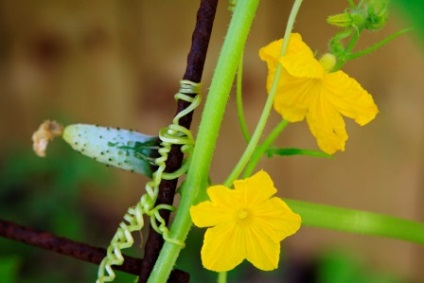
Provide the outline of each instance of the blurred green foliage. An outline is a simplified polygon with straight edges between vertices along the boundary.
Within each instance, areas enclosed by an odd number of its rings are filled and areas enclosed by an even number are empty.
[[[318,260],[317,265],[317,283],[359,283],[357,282],[365,283],[404,283],[407,282],[394,275],[389,274],[386,272],[379,272],[366,268],[361,260],[350,253],[339,250],[335,250],[331,251],[328,251],[322,254]]]
[[[96,226],[87,219],[87,208],[82,205],[81,196],[82,189],[88,186],[107,187],[111,180],[106,167],[76,153],[63,143],[55,142],[49,148],[48,158],[38,158],[32,151],[29,146],[10,149],[8,154],[0,160],[0,214],[2,219],[43,230],[78,241],[87,241],[88,237],[86,231],[92,232]],[[1,282],[59,282],[88,281],[86,270],[90,269],[89,275],[92,279],[95,272],[96,266],[58,255],[6,239],[0,238],[0,274]],[[90,229],[86,229],[89,225]]]
[[[4,283],[12,283],[17,282],[17,272],[19,268],[20,264],[20,260],[16,257],[12,256],[8,257],[0,257],[0,274],[1,282]]]
[[[416,34],[420,37],[422,45],[424,42],[424,0],[392,0],[393,6],[398,11],[400,11],[400,14],[414,27]]]

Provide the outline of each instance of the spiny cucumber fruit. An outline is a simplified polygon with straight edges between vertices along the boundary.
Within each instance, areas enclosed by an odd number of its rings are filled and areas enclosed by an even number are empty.
[[[153,172],[156,170],[155,158],[159,156],[158,151],[160,141],[158,137],[145,135],[134,131],[116,128],[104,127],[95,125],[81,124],[73,124],[63,127],[59,124],[53,121],[47,121],[42,124],[37,132],[33,134],[34,148],[38,155],[43,156],[48,142],[56,136],[61,136],[73,149],[102,163],[141,174],[151,177]],[[41,152],[36,147],[37,142],[42,147]]]

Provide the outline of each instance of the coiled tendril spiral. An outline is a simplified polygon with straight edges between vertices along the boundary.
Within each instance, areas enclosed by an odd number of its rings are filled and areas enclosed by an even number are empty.
[[[159,135],[161,142],[161,146],[159,150],[159,157],[155,159],[155,163],[159,168],[153,173],[152,180],[148,182],[145,187],[146,193],[141,196],[140,200],[135,206],[128,209],[121,222],[107,249],[107,254],[100,264],[96,283],[111,282],[116,277],[111,265],[122,265],[124,261],[121,250],[131,247],[135,243],[131,233],[142,229],[144,225],[143,214],[150,216],[150,224],[155,231],[163,236],[164,240],[182,246],[186,245],[183,242],[169,237],[169,230],[164,219],[160,216],[159,211],[162,209],[175,210],[174,206],[163,204],[155,206],[159,190],[159,185],[162,180],[171,180],[179,177],[187,171],[188,164],[187,160],[183,162],[182,167],[171,173],[164,172],[169,153],[172,145],[181,145],[181,150],[183,154],[190,154],[194,146],[194,139],[190,131],[186,128],[179,125],[179,120],[184,116],[193,111],[200,103],[200,84],[186,80],[182,80],[180,84],[179,92],[175,95],[175,100],[183,100],[190,103],[189,106],[175,116],[171,124],[167,127],[161,129]],[[193,97],[187,94],[196,95]]]

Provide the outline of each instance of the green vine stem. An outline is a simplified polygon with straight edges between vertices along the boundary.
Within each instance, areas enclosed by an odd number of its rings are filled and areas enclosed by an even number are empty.
[[[346,49],[345,50],[345,54],[350,54],[353,49],[358,41],[359,39],[360,33],[362,32],[361,28],[360,30],[357,30],[352,33],[352,36],[350,40],[347,45]]]
[[[354,53],[351,52],[356,44],[359,38],[359,33],[354,33],[348,44],[347,48],[344,51],[342,56],[338,58],[337,64],[333,67],[332,72],[334,72],[342,68],[346,62],[364,56],[373,52],[390,42],[394,39],[403,34],[413,30],[413,28],[405,28],[394,33],[382,40],[369,47]]]
[[[271,111],[275,95],[277,91],[278,83],[282,70],[281,64],[278,64],[274,76],[271,88],[268,95],[265,105],[254,132],[250,140],[248,145],[245,150],[240,159],[233,170],[229,175],[223,184],[228,187],[232,185],[233,181],[238,178],[245,167],[256,148],[260,138],[262,134]],[[302,0],[295,0],[292,9],[290,13],[285,32],[284,36],[285,40],[283,42],[280,54],[280,57],[284,55],[287,49],[290,39],[290,35],[293,29],[294,23],[298,12],[302,3]]]
[[[240,127],[244,138],[245,138],[246,142],[249,142],[251,138],[248,129],[245,117],[243,105],[242,91],[243,63],[243,53],[242,53],[240,61],[237,72],[236,87],[236,93],[237,111]]]
[[[393,238],[407,241],[419,244],[424,245],[424,223],[421,223],[403,219],[380,214],[330,206],[288,199],[283,200],[297,213],[301,215],[302,219],[302,226],[307,226],[348,232]]]
[[[218,274],[218,278],[217,283],[226,283],[227,281],[227,272],[219,272]]]
[[[264,141],[263,143],[256,148],[243,173],[243,178],[250,176],[253,172],[257,164],[266,151],[275,140],[286,127],[289,123],[288,121],[282,120],[271,132]]]
[[[337,60],[336,64],[332,69],[332,71],[336,71],[342,68],[347,61],[348,61],[347,56],[349,56],[352,49],[353,49],[359,38],[360,31],[356,31],[346,31],[341,33],[343,37],[348,36],[350,36],[352,32],[353,34],[348,43],[346,48],[344,49],[342,53],[338,53],[336,54]]]
[[[396,32],[382,40],[371,46],[355,53],[353,53],[347,56],[347,60],[352,60],[363,56],[375,51],[399,36],[412,30],[414,29],[412,28],[406,28]]]
[[[205,103],[205,107],[200,124],[197,140],[193,153],[187,177],[182,189],[182,198],[174,221],[171,227],[170,237],[181,241],[185,240],[192,224],[189,212],[189,208],[195,201],[200,190],[204,190],[205,181],[208,177],[209,171],[214,150],[225,108],[235,75],[250,28],[255,15],[259,0],[245,0],[242,5],[236,5],[220,55],[217,64],[211,84],[209,93]],[[148,282],[155,283],[165,282],[174,266],[182,247],[166,241],[163,247]]]

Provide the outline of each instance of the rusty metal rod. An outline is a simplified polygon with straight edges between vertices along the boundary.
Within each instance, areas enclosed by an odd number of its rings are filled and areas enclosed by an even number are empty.
[[[182,79],[200,83],[201,80],[213,25],[217,8],[218,0],[202,0],[197,13],[197,21],[192,36],[192,44],[187,59],[187,64],[185,73]],[[159,253],[163,245],[163,237],[151,228],[145,246],[145,255],[141,266],[141,270],[138,283],[146,283],[149,276],[159,255]],[[156,204],[172,204],[173,202],[178,179],[172,180],[164,180],[160,183],[158,198]],[[183,160],[183,155],[180,150],[180,146],[173,145],[171,149],[166,164],[166,172],[173,172],[180,168]],[[192,112],[180,119],[179,124],[189,130],[191,123],[193,114]],[[180,100],[177,103],[177,114],[189,106],[188,102]],[[170,214],[169,210],[162,210],[160,213],[164,220],[168,222]]]
[[[16,224],[11,222],[0,219],[0,237],[6,238],[48,250],[87,262],[99,264],[106,255],[106,249],[91,246],[87,244],[56,236],[51,233]],[[114,267],[118,270],[135,275],[139,275],[142,260],[127,256],[124,256],[125,260],[123,265]],[[188,273],[178,270],[173,270],[168,282],[187,282],[189,275]]]

